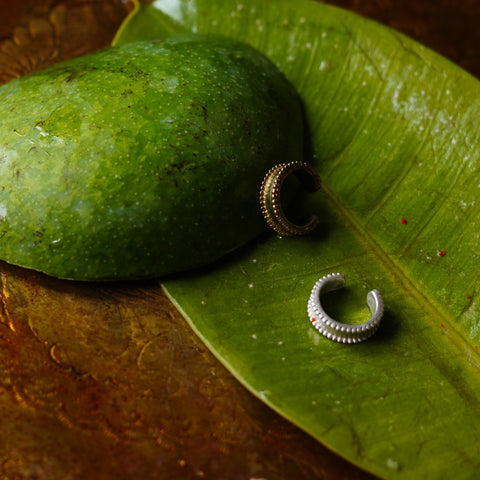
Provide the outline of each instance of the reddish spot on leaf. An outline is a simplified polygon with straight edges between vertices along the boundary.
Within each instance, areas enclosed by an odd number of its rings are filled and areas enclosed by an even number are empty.
[[[439,251],[438,254],[439,257],[442,257],[446,255],[446,252],[442,250],[443,251]]]
[[[444,324],[441,324],[441,327],[444,328]]]
[[[467,299],[470,299],[471,297],[470,293],[469,295],[468,293],[466,296]]]
[[[403,224],[405,225],[409,222],[404,218],[403,218],[399,221]]]

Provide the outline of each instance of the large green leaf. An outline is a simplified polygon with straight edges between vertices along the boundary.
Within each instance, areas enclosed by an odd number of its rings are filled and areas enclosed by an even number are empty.
[[[312,161],[322,178],[323,189],[298,208],[316,212],[322,223],[311,237],[288,239],[269,234],[206,270],[164,281],[165,289],[201,338],[242,383],[278,412],[351,461],[385,478],[474,478],[480,466],[480,387],[478,345],[480,340],[477,218],[479,213],[480,176],[479,139],[480,83],[455,65],[404,36],[358,16],[308,0],[242,0],[157,0],[153,5],[140,8],[118,36],[116,42],[155,37],[182,30],[220,33],[250,42],[276,62],[299,91],[304,101],[311,130],[314,157]],[[331,295],[328,307],[333,316],[346,322],[360,323],[368,318],[365,296],[369,289],[378,288],[384,296],[386,312],[379,332],[367,342],[355,346],[334,343],[319,335],[307,318],[306,303],[316,279],[336,270],[346,274],[348,288]]]

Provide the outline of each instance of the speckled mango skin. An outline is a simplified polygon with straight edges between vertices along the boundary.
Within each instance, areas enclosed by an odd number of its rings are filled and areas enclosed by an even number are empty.
[[[258,206],[258,189],[267,170],[277,163],[302,159],[304,130],[301,102],[293,88],[272,63],[249,46],[219,37],[181,35],[159,42],[138,42],[111,48],[59,64],[9,83],[0,88],[0,258],[14,264],[38,270],[57,277],[80,280],[103,280],[157,277],[207,264],[255,237],[266,227]]]

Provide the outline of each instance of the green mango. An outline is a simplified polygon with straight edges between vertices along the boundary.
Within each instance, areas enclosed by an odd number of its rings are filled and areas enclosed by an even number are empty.
[[[265,174],[274,164],[303,159],[304,129],[302,105],[296,92],[284,76],[268,59],[246,44],[220,37],[188,34],[172,37],[164,41],[142,41],[111,48],[65,62],[13,81],[0,88],[2,115],[0,119],[0,258],[14,264],[38,270],[58,277],[81,280],[129,279],[160,276],[207,264],[255,237],[265,229],[258,202],[258,191]]]

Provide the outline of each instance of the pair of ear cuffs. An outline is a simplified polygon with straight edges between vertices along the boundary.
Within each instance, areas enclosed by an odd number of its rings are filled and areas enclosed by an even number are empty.
[[[311,165],[305,162],[296,161],[277,165],[269,170],[262,183],[260,194],[261,211],[268,225],[280,236],[304,235],[310,233],[319,223],[318,218],[312,214],[303,225],[296,224],[287,218],[281,203],[281,195],[282,187],[287,177],[291,174],[295,174],[305,189],[314,192],[320,188],[320,178]],[[322,294],[345,287],[345,278],[340,272],[324,276],[316,282],[312,290],[307,306],[308,317],[314,327],[323,335],[329,339],[337,342],[350,344],[362,342],[374,334],[377,330],[384,312],[384,305],[382,297],[377,290],[370,291],[367,296],[367,303],[371,312],[371,319],[359,325],[350,325],[338,322],[332,318],[326,313],[321,304]]]

